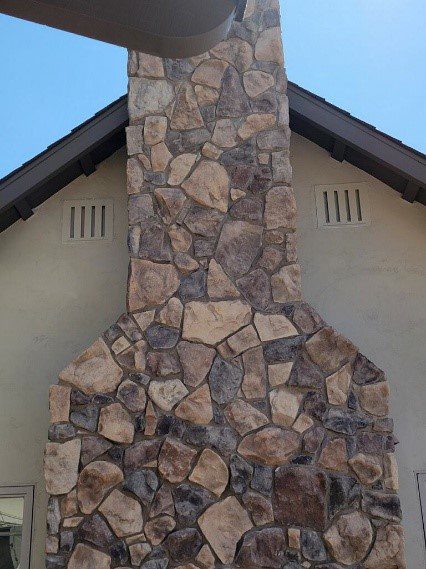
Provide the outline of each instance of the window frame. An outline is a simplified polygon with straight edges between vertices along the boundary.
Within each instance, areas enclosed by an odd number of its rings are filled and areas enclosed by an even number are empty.
[[[33,517],[34,495],[34,486],[0,486],[0,498],[24,498],[24,508],[22,530],[21,553],[20,565],[21,569],[29,569],[30,565],[32,540]]]

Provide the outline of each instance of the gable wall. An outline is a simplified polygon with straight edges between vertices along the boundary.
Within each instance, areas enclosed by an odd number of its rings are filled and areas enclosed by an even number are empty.
[[[2,293],[2,317],[0,321],[0,424],[0,456],[8,459],[0,461],[0,485],[37,484],[33,569],[42,568],[45,505],[44,500],[41,457],[48,426],[47,390],[63,366],[124,311],[124,291],[127,278],[125,168],[124,149],[102,164],[97,173],[87,179],[82,177],[44,204],[27,223],[19,222],[0,236],[0,289]],[[424,563],[420,516],[413,471],[426,469],[426,455],[422,441],[426,434],[424,411],[426,402],[424,341],[426,306],[424,299],[426,218],[423,206],[406,204],[400,197],[361,171],[331,159],[326,152],[297,135],[292,136],[292,156],[294,183],[299,209],[299,256],[304,272],[304,296],[329,322],[357,344],[363,352],[388,373],[393,399],[392,414],[396,421],[395,431],[402,444],[398,453],[401,482],[401,496],[405,517],[408,567],[421,567]],[[361,229],[315,230],[315,208],[312,185],[366,181],[371,185],[372,226]],[[63,200],[86,197],[114,197],[116,240],[111,244],[61,245],[61,209]]]

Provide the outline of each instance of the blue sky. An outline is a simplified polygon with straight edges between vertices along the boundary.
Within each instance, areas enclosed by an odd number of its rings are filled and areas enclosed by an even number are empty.
[[[426,45],[424,30],[426,19],[426,2],[421,0],[282,0],[282,9],[287,71],[290,79],[419,150],[426,152]],[[32,157],[126,91],[126,53],[123,49],[0,15],[0,121],[2,135],[0,139],[0,178]]]

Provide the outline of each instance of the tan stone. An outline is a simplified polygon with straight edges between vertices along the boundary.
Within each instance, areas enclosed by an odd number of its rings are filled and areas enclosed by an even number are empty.
[[[140,192],[144,183],[144,172],[143,167],[141,162],[138,158],[134,157],[127,160],[127,165],[126,169],[127,177],[127,191],[128,195],[136,194]]]
[[[327,531],[324,536],[327,545],[332,553],[333,557],[337,561],[346,565],[352,565],[361,561],[367,553],[373,540],[373,533],[372,528],[367,516],[360,512],[353,512],[351,513],[342,515]],[[385,565],[380,568],[385,569]]]
[[[144,332],[149,326],[153,321],[155,316],[155,310],[151,310],[149,311],[138,313],[134,313],[133,316],[137,323],[140,329]]]
[[[213,144],[223,148],[231,148],[237,145],[237,130],[234,123],[231,119],[219,119],[216,124],[213,134],[212,140]]]
[[[48,536],[46,537],[45,546],[45,553],[48,555],[57,553],[59,549],[59,540],[57,537],[53,536]]]
[[[239,445],[238,451],[242,456],[248,460],[275,467],[283,464],[287,462],[289,457],[299,448],[300,442],[299,436],[293,432],[274,427],[267,427],[253,434],[247,435]]]
[[[144,432],[145,436],[151,436],[155,435],[158,422],[157,416],[153,404],[150,402],[148,402],[145,414],[145,430]]]
[[[335,405],[345,405],[347,401],[348,397],[352,373],[350,364],[347,364],[334,374],[326,378],[327,395],[330,404]]]
[[[85,514],[91,514],[99,505],[110,490],[115,486],[121,483],[124,479],[122,471],[114,464],[104,461],[96,461],[86,466],[80,474],[77,487],[78,501],[81,511]]]
[[[228,405],[225,411],[225,415],[228,421],[233,428],[238,431],[239,434],[243,436],[250,432],[268,424],[270,420],[264,414],[248,403],[242,400],[236,400]]]
[[[226,213],[228,209],[229,183],[229,177],[224,167],[215,162],[203,159],[199,164],[188,180],[183,183],[182,187],[193,200],[202,205],[213,208]]]
[[[138,60],[138,76],[143,77],[161,78],[164,77],[164,71],[163,62],[162,58],[145,53],[141,52],[137,54]]]
[[[270,161],[270,155],[267,153],[260,153],[258,156],[259,163],[261,164],[268,165]]]
[[[396,458],[393,453],[386,453],[383,457],[384,483],[385,488],[396,492],[399,488],[399,481],[398,468]]]
[[[207,279],[208,295],[213,299],[225,298],[227,297],[236,298],[240,296],[239,292],[222,268],[213,258],[209,265],[209,269]]]
[[[230,357],[234,357],[241,354],[249,349],[259,345],[260,341],[256,332],[256,331],[252,325],[250,325],[242,329],[232,336],[227,339],[226,343],[228,352]]]
[[[192,244],[192,237],[190,233],[186,229],[181,226],[174,225],[170,227],[168,232],[170,239],[173,251],[185,253],[189,250]]]
[[[360,404],[363,409],[373,415],[380,417],[384,417],[388,415],[389,411],[389,394],[390,396],[388,381],[383,382],[361,386],[358,390],[358,399]]]
[[[251,67],[253,60],[253,51],[251,46],[245,41],[238,38],[234,37],[220,43],[211,50],[211,54],[219,59],[224,60],[235,66],[240,73],[246,71]]]
[[[250,115],[246,118],[238,130],[238,134],[243,140],[247,140],[257,133],[270,128],[276,123],[276,116],[273,114],[261,114],[259,113]]]
[[[271,387],[275,387],[286,383],[290,377],[291,371],[293,366],[293,362],[287,362],[283,363],[273,364],[268,366],[268,373],[269,383]]]
[[[154,193],[160,208],[160,213],[163,221],[167,225],[173,222],[179,215],[187,200],[185,195],[179,188],[157,188]]]
[[[206,142],[203,147],[202,150],[202,155],[206,157],[207,158],[214,160],[218,160],[221,155],[223,151],[219,148],[213,144],[209,143],[211,142]]]
[[[289,528],[288,531],[288,544],[291,549],[293,549],[300,550],[301,546],[300,537],[301,537],[300,533],[300,529],[296,528]]]
[[[169,533],[171,533],[176,526],[176,522],[172,517],[165,515],[154,519],[147,522],[145,528],[145,532],[147,537],[152,544],[152,545],[156,546],[163,542]]]
[[[127,496],[118,490],[114,490],[101,505],[99,510],[105,517],[116,535],[120,538],[142,532],[143,528],[142,506],[135,500]]]
[[[184,376],[183,380],[185,384],[191,387],[195,387],[202,383],[211,367],[215,356],[215,350],[200,344],[193,344],[189,342],[182,341],[178,345],[177,349],[181,363],[184,372]]]
[[[190,130],[203,127],[205,125],[199,109],[197,99],[192,85],[188,83],[183,83],[181,86],[176,98],[170,124],[171,129],[178,130]]]
[[[201,569],[214,569],[215,563],[215,559],[213,553],[208,545],[204,545],[201,549],[199,553],[196,558],[196,562]]]
[[[70,400],[71,388],[67,386],[54,385],[49,388],[49,399],[50,421],[51,424],[64,422],[68,422],[70,409]]]
[[[404,537],[403,528],[398,525],[390,524],[378,529],[375,543],[371,552],[364,563],[365,569],[407,569],[405,558]]]
[[[158,463],[158,468],[161,475],[167,480],[172,483],[182,482],[188,475],[191,469],[192,462],[197,454],[197,451],[185,445],[179,441],[169,437],[164,442],[160,452]]]
[[[209,302],[205,303],[199,302],[191,302],[185,305],[183,331],[182,337],[187,340],[213,345],[219,342],[249,323],[251,318],[251,309],[249,305],[238,300],[229,301]]]
[[[354,358],[357,353],[356,347],[348,340],[338,333],[331,327],[327,327],[322,329],[318,332],[306,342],[306,348],[311,359],[315,363],[326,372],[334,372],[344,364],[346,360]]]
[[[195,92],[199,106],[201,107],[213,105],[216,105],[219,99],[220,94],[218,90],[208,87],[200,85],[195,85]]]
[[[143,78],[129,77],[129,116],[131,123],[138,121],[148,116],[154,115],[157,113],[163,113],[174,99],[174,88],[167,80],[156,80]]]
[[[167,130],[167,118],[160,116],[150,116],[145,119],[144,134],[145,142],[149,145],[153,146],[158,144],[164,141]]]
[[[211,59],[202,63],[194,72],[192,76],[192,82],[216,89],[220,89],[224,73],[228,66],[227,62],[215,59]]]
[[[151,152],[151,157],[152,171],[157,172],[164,171],[167,167],[169,163],[172,158],[172,155],[164,142],[162,142],[152,147]]]
[[[288,187],[275,187],[269,191],[266,198],[265,211],[265,221],[267,229],[271,230],[280,228],[289,229],[296,229],[297,217],[297,208],[293,189]]]
[[[227,466],[220,456],[210,449],[205,449],[202,453],[193,471],[189,477],[190,481],[200,485],[207,489],[219,497],[224,491],[228,483],[229,475]]]
[[[257,41],[255,49],[255,58],[259,61],[265,61],[277,63],[279,65],[283,65],[284,61],[281,32],[281,27],[275,27],[273,28],[268,28],[261,33]]]
[[[186,275],[191,273],[195,271],[199,268],[199,263],[188,254],[183,252],[179,252],[175,255],[174,260],[175,264],[179,271]]]
[[[118,402],[101,409],[99,418],[98,431],[104,437],[115,442],[126,444],[130,444],[133,442],[135,430],[131,417],[127,411]]]
[[[242,384],[242,390],[246,398],[250,400],[257,399],[263,399],[266,395],[266,377],[267,373],[263,355],[263,350],[260,346],[243,353],[244,376]]]
[[[295,431],[299,433],[303,433],[314,425],[314,421],[307,415],[303,413],[299,415],[292,427]]]
[[[132,565],[139,567],[143,561],[151,551],[151,548],[148,543],[137,543],[129,546],[129,551]]]
[[[171,411],[175,405],[185,397],[188,393],[188,391],[184,384],[178,379],[168,379],[170,380],[158,381],[151,381],[148,390],[149,397],[158,407],[164,411]]]
[[[123,336],[119,338],[112,344],[111,349],[116,355],[121,353],[130,347],[131,345],[128,339],[124,336]]]
[[[274,77],[270,74],[262,71],[253,70],[255,71],[249,71],[244,74],[243,79],[244,87],[247,94],[252,98],[256,97],[260,95],[272,87],[275,83]]]
[[[103,340],[99,337],[88,349],[83,352],[59,374],[59,379],[74,386],[89,395],[97,393],[109,393],[115,390],[121,381],[122,375],[122,370],[114,361],[107,346]]]
[[[172,297],[168,302],[164,308],[160,311],[156,320],[164,325],[176,328],[180,328],[181,323],[183,314],[183,306],[180,300],[176,297]]]
[[[180,418],[189,422],[201,425],[207,425],[213,420],[213,412],[209,386],[205,384],[191,394],[179,404],[175,411],[175,415]]]
[[[46,445],[44,460],[44,474],[47,494],[58,495],[67,494],[76,486],[78,477],[78,467],[80,458],[81,446],[81,439],[75,439],[62,444],[49,442]]]
[[[222,563],[229,564],[233,562],[235,556],[237,544],[243,535],[253,527],[251,522],[247,513],[234,496],[230,496],[221,502],[214,504],[204,512],[198,521],[201,530],[209,543]]]
[[[197,155],[195,154],[186,153],[180,155],[173,160],[170,165],[170,174],[168,180],[168,185],[179,185],[185,180],[195,163],[197,159]]]
[[[238,189],[239,188],[232,188],[231,191],[231,197],[232,201],[236,201],[246,195],[246,192],[243,191]]]
[[[154,263],[147,260],[131,259],[131,267],[128,296],[129,309],[133,312],[151,306],[160,305],[166,302],[176,291],[180,285],[180,281],[176,269],[171,265]]]
[[[358,453],[348,461],[351,467],[357,475],[362,484],[369,485],[373,484],[381,478],[383,471],[379,460],[375,457],[370,455],[366,455],[362,453]]]
[[[257,330],[262,341],[266,342],[281,338],[293,337],[299,335],[296,329],[292,324],[285,316],[276,314],[267,315],[256,313],[254,317],[254,322]]]
[[[76,546],[74,551],[67,566],[68,569],[110,569],[111,565],[111,558],[106,554],[96,550],[84,544],[78,543]]]
[[[117,397],[127,408],[130,411],[134,413],[144,411],[146,404],[146,394],[144,388],[140,385],[134,382],[129,380],[124,380],[118,389]]]
[[[275,273],[271,278],[272,293],[274,301],[283,303],[288,302],[293,302],[301,300],[301,272],[299,264],[293,264],[281,268],[279,272]]]
[[[346,442],[343,438],[338,438],[329,442],[322,450],[318,463],[319,466],[325,468],[341,472],[348,472],[347,464],[348,460]]]
[[[62,498],[60,508],[61,517],[64,518],[74,516],[78,513],[77,491],[78,490],[74,489]]]
[[[81,516],[76,516],[74,517],[68,518],[63,521],[63,527],[71,529],[75,528],[80,525],[84,518]]]
[[[269,396],[273,422],[278,425],[288,427],[292,426],[299,412],[301,403],[305,394],[292,388],[280,387],[270,392]]]

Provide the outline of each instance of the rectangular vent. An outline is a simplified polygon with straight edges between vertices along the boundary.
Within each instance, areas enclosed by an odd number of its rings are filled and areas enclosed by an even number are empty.
[[[364,226],[369,225],[371,221],[369,201],[368,200],[368,192],[366,184],[343,184],[339,185],[323,185],[315,187],[316,209],[318,227]]]
[[[66,201],[63,205],[62,235],[64,243],[71,243],[102,240],[111,241],[113,237],[113,200],[106,200],[88,199],[77,201]]]

